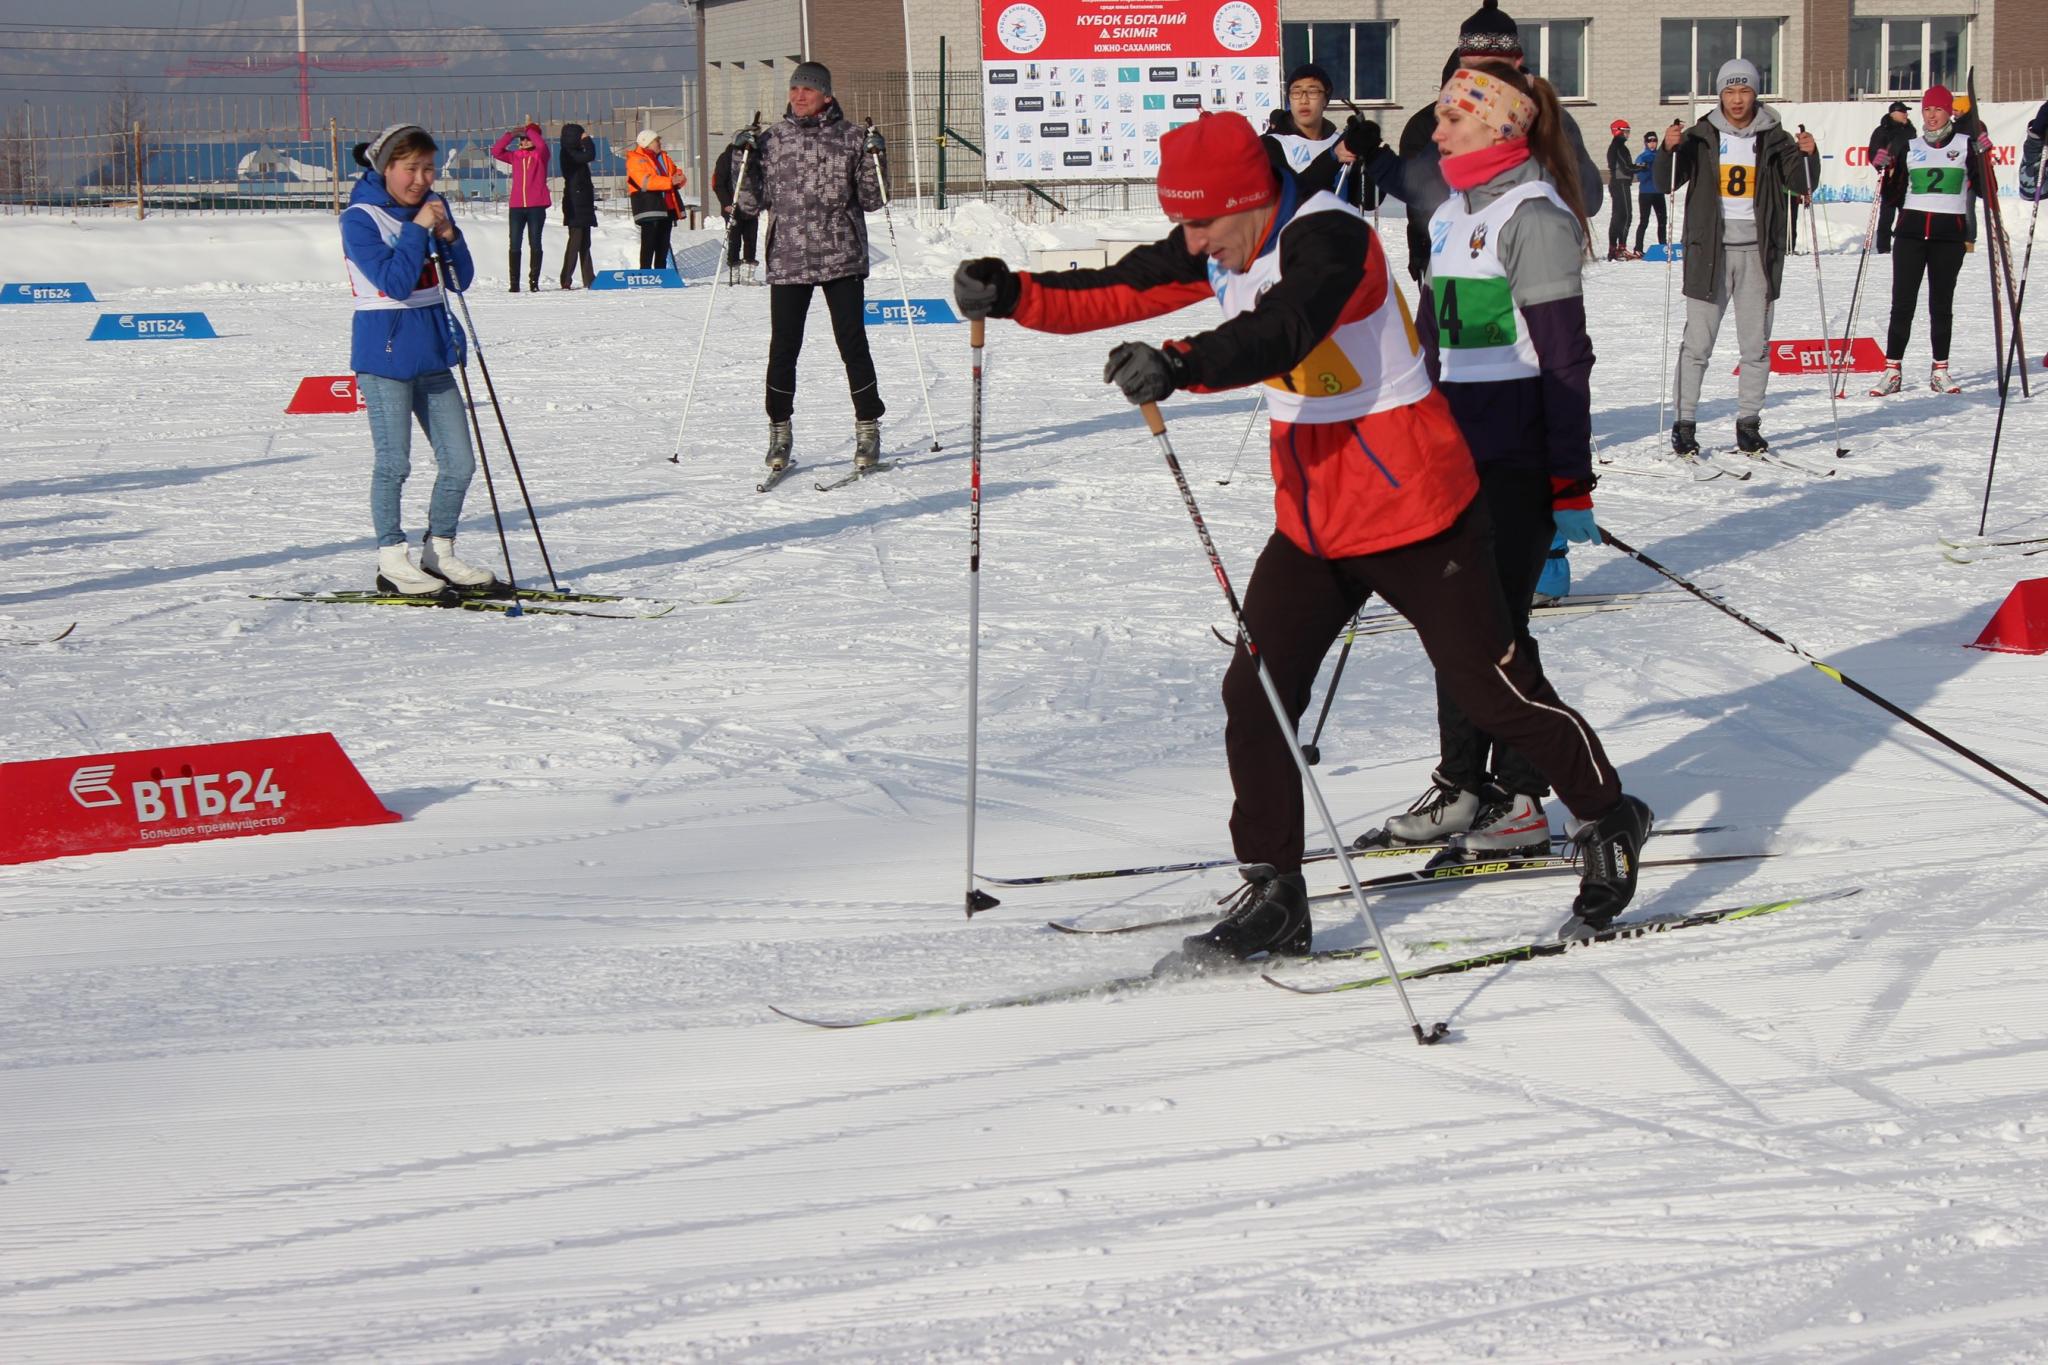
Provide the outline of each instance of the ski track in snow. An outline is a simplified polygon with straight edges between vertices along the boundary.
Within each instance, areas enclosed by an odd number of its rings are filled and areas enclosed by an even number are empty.
[[[1646,872],[1641,905],[1694,910],[1860,885],[1853,898],[1410,986],[1419,1014],[1452,1024],[1447,1045],[1417,1049],[1386,990],[1300,999],[1240,977],[829,1034],[772,1017],[767,1003],[849,1018],[1143,973],[1177,930],[1091,940],[1046,931],[1047,918],[1147,919],[1194,911],[1232,887],[1230,871],[1013,889],[974,921],[961,916],[968,358],[963,327],[922,336],[942,452],[933,454],[903,329],[873,328],[895,472],[825,495],[809,486],[850,458],[851,410],[823,321],[811,325],[795,428],[806,475],[758,496],[767,290],[501,296],[494,221],[479,221],[476,322],[564,584],[684,605],[660,621],[594,621],[256,602],[248,594],[366,585],[368,441],[359,417],[284,417],[297,378],[345,369],[348,303],[317,222],[219,218],[92,228],[134,246],[174,231],[180,276],[101,292],[105,311],[206,308],[219,342],[88,346],[92,307],[0,309],[0,634],[77,633],[0,658],[9,758],[332,730],[403,823],[0,868],[0,1357],[13,1362],[598,1362],[2039,1360],[2048,1316],[2048,1035],[2038,989],[2048,831],[2036,806],[1701,603],[1558,618],[1538,626],[1547,667],[1663,822],[1735,825],[1655,852],[1779,850],[1777,859]],[[1217,586],[1139,420],[1098,381],[1104,349],[1208,326],[1202,311],[1084,339],[989,328],[983,535],[979,868],[1009,874],[1219,855],[1226,849]],[[1964,650],[2029,560],[1945,564],[1934,538],[1973,529],[1996,404],[1982,264],[1959,285],[1955,398],[1843,399],[1845,459],[1826,481],[1761,467],[1747,484],[1605,476],[1602,523],[1839,668],[2039,784],[2041,660]],[[1411,634],[1359,639],[1317,771],[1349,837],[1411,800],[1435,759],[1431,675]],[[1601,451],[1653,465],[1662,270],[1588,267]],[[1173,398],[1171,435],[1240,590],[1272,520],[1256,453],[1227,489],[1247,395]],[[1381,897],[1376,909],[1406,966],[1443,956],[1433,938],[1503,945],[1549,934],[1572,894],[1565,879]],[[1053,242],[973,207],[941,229],[899,222],[916,296],[943,295],[952,260]],[[2048,416],[2014,396],[1990,528],[2038,534]],[[1765,432],[1792,458],[1827,462],[1835,438],[1821,381],[1774,376]],[[93,278],[61,220],[3,218],[11,278]],[[485,432],[522,582],[544,580],[492,422]],[[1732,438],[1732,322],[1706,381],[1701,438]],[[1575,547],[1579,591],[1663,586],[1622,556]],[[666,461],[703,309],[715,324],[681,465]],[[1777,334],[1821,333],[1808,261],[1788,269]],[[1319,947],[1365,941],[1347,901],[1319,903]],[[465,553],[496,562],[481,478],[462,524]],[[1889,272],[1872,270],[1857,330],[1882,332]],[[420,439],[405,509],[417,535],[432,458]],[[302,234],[305,282],[256,246]],[[1839,323],[1856,257],[1823,257]],[[1355,960],[1282,969],[1327,981],[1370,970]]]

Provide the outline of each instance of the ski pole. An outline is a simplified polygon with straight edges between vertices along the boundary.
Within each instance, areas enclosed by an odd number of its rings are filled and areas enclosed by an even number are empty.
[[[1883,176],[1880,172],[1878,185],[1873,194],[1872,206],[1861,247],[1839,355],[1829,357],[1830,379],[1839,397],[1846,396],[1847,377],[1851,364],[1850,349],[1853,345],[1855,321],[1883,195]]]
[[[1358,618],[1356,613],[1345,635],[1341,650],[1322,704],[1311,741],[1303,747],[1304,755],[1309,766],[1318,766],[1320,759],[1319,741],[1332,706],[1341,677],[1358,632]]]
[[[1250,436],[1265,405],[1265,390],[1261,386],[1255,405],[1248,418],[1246,429],[1241,439],[1235,459],[1226,476],[1218,480],[1219,486],[1228,486],[1235,475],[1249,442]]]
[[[910,299],[902,255],[894,228],[886,179],[883,174],[879,149],[871,147],[869,153],[875,167],[883,202],[883,210],[890,237],[891,253],[895,261],[905,312],[905,322],[910,331],[911,342],[932,441],[930,449],[935,452],[942,449],[936,433],[936,427],[918,341],[916,323]],[[865,121],[871,135],[874,122],[871,117]]]
[[[1993,244],[1993,195],[1990,191],[1991,183],[1990,160],[1986,156],[1980,164],[1980,178],[1987,190],[1981,206],[1982,228],[1989,276],[1994,337],[1994,364],[2002,399],[2010,377],[2006,369],[2006,351],[1997,250]],[[1974,85],[1974,65],[1969,70],[1967,86],[1972,112],[1977,108]]]
[[[715,312],[716,294],[724,259],[714,265],[712,283],[686,393],[686,400],[669,462],[678,464],[694,400],[694,394],[710,325]],[[754,146],[753,138],[749,137],[742,151],[739,172],[733,187],[735,200],[745,185]],[[737,224],[737,212],[727,222],[722,259],[731,255]],[[757,137],[760,113],[757,109],[748,130]]]
[[[1666,271],[1662,334],[1662,359],[1660,363],[1660,385],[1657,434],[1661,435],[1665,429],[1664,417],[1667,393],[1672,387],[1673,377],[1670,356],[1671,307],[1675,256],[1682,233],[1674,235],[1669,228],[1675,208],[1675,191],[1664,194],[1665,214],[1663,229]],[[1672,394],[1673,416],[1675,421],[1675,394]]]
[[[978,767],[978,661],[980,594],[979,590],[984,373],[983,368],[985,318],[975,317],[970,321],[971,369],[969,599],[968,648],[966,835],[966,876],[965,907],[968,918],[1000,904],[997,898],[975,886],[975,839]]]
[[[1831,330],[1830,318],[1825,299],[1824,272],[1821,262],[1819,216],[1813,201],[1814,186],[1811,160],[1802,154],[1801,160],[1806,182],[1806,209],[1809,225],[1809,237],[1816,274],[1816,280],[1824,342]],[[1835,384],[1831,378],[1828,383],[1835,448],[1834,455],[1838,459],[1847,457],[1851,452],[1841,444],[1838,403]],[[1807,131],[1802,123],[1798,128],[1803,135]]]
[[[1840,684],[1932,738],[1955,753],[2047,806],[2048,796],[1952,738],[1776,633],[1614,535],[1609,529],[1601,527],[1603,541],[1757,633],[1778,644],[1827,677]]]
[[[1246,624],[1243,610],[1167,434],[1165,421],[1157,403],[1147,402],[1140,405],[1144,420],[1177,486],[1213,572],[1236,622],[1239,642],[1250,659],[1292,759],[1311,798],[1338,859],[1357,908],[1364,919],[1382,959],[1390,963],[1395,960],[1366,899],[1345,844],[1299,744],[1296,724],[1289,716]],[[1434,1044],[1446,1035],[1449,1027],[1442,1021],[1425,1031],[1396,972],[1393,985],[1417,1043]]]
[[[453,291],[462,313],[502,438],[506,447],[507,458],[513,472],[552,588],[559,592],[562,588],[553,569],[530,495],[526,486],[502,407],[495,390],[482,343],[466,299],[466,290],[457,288]],[[452,285],[452,271],[444,275]],[[487,487],[489,483],[489,472],[486,464]]]
[[[474,434],[477,458],[483,472],[506,571],[506,584],[513,600],[505,614],[510,618],[524,615],[518,600],[518,586],[510,558],[509,545],[490,467],[467,367],[467,347],[462,327],[445,307],[443,311],[451,337],[457,347],[459,375],[471,429]],[[439,238],[430,235],[430,240],[445,292],[453,292],[461,299],[461,292],[454,289],[454,272]]]
[[[2006,369],[2018,368],[2024,380],[2026,373],[2026,358],[2018,328],[2018,309],[2025,296],[2035,235],[2040,212],[2041,188],[2038,184],[2029,223],[2026,248],[2022,259],[2015,311],[2015,329],[2010,349],[2007,354]],[[2010,388],[2008,383],[2001,386],[1999,405],[1992,444],[1980,517],[1978,536],[1984,535],[1988,519],[1988,511]]]

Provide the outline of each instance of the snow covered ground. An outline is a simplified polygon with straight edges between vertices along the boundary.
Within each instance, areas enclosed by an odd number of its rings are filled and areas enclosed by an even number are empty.
[[[796,428],[802,474],[758,497],[766,290],[503,296],[498,223],[478,222],[477,325],[563,582],[684,604],[663,620],[595,621],[258,602],[249,594],[368,585],[367,438],[360,418],[282,415],[299,377],[345,370],[348,306],[328,218],[0,222],[6,278],[92,281],[109,311],[205,308],[220,341],[88,345],[94,307],[0,307],[0,636],[75,635],[1,656],[7,759],[331,729],[404,824],[156,849],[0,869],[0,1357],[10,1362],[267,1362],[2040,1360],[2048,1313],[2048,1029],[2042,1002],[2044,811],[1715,611],[1676,598],[1541,625],[1547,664],[1663,822],[1735,827],[1651,847],[1783,855],[1645,875],[1642,914],[1862,888],[1777,915],[1413,985],[1417,1010],[1452,1027],[1448,1045],[1418,1049],[1385,990],[1304,999],[1243,978],[833,1033],[783,1021],[766,1006],[854,1017],[1143,972],[1178,930],[1088,940],[1046,930],[1050,916],[1143,919],[1196,907],[1228,877],[1163,877],[1018,890],[973,922],[962,917],[968,357],[964,327],[925,330],[936,453],[903,328],[874,330],[898,471],[828,495],[811,478],[848,458],[851,414],[823,316],[813,319]],[[1064,339],[990,327],[984,526],[980,869],[1006,875],[1225,853],[1217,587],[1141,423],[1098,379],[1109,336]],[[2041,660],[1964,649],[2031,560],[1944,563],[1935,536],[1974,529],[1996,405],[1983,257],[1971,256],[1960,289],[1956,399],[1844,400],[1840,473],[1696,483],[1656,461],[1662,267],[1590,266],[1602,450],[1636,469],[1602,482],[1599,515],[1617,533],[2035,784],[2048,777]],[[1423,789],[1435,750],[1429,671],[1411,634],[1361,638],[1323,740],[1322,782],[1348,833],[1378,823]],[[1379,901],[1404,966],[1551,933],[1572,886],[1541,881]],[[1250,411],[1243,394],[1170,401],[1171,431],[1239,585],[1272,522],[1263,471],[1221,485]],[[953,259],[1084,239],[965,211],[945,228],[898,224],[916,295],[941,295]],[[1990,525],[2042,534],[2048,407],[2014,398]],[[1821,381],[1777,378],[1765,429],[1788,455],[1827,463],[1834,437]],[[1778,334],[1819,335],[1812,257],[1790,262]],[[1660,587],[1639,564],[1579,548],[1580,590]],[[681,464],[667,462],[704,309],[713,335]],[[1726,351],[1710,370],[1701,435],[1730,441],[1735,388]],[[1364,926],[1334,901],[1319,911],[1319,946],[1360,942]],[[1881,335],[1889,272],[1875,270],[1857,330]],[[1825,256],[1828,301],[1845,311],[1856,259]],[[496,543],[479,479],[462,544]],[[1209,325],[1194,312],[1125,333],[1150,340]],[[1288,968],[1304,982],[1360,975],[1356,961]],[[515,568],[541,578],[531,538],[515,523]],[[880,221],[874,297],[896,287]],[[598,264],[632,263],[615,232]]]

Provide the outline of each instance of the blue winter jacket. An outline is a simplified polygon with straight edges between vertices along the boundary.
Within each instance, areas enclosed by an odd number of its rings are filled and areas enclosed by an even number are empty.
[[[1654,167],[1658,153],[1653,149],[1646,149],[1637,155],[1634,164],[1639,168],[1636,175],[1638,193],[1655,196],[1658,192],[1654,180]]]
[[[464,358],[464,345],[445,305],[422,308],[357,310],[353,318],[351,364],[354,371],[405,381],[456,367]],[[339,216],[344,253],[388,298],[405,299],[419,286],[424,268],[431,259],[431,233],[410,221],[415,211],[394,202],[379,173],[365,170],[351,192],[350,205],[367,204],[384,210],[405,223],[395,245],[387,247],[375,219],[351,208]],[[470,252],[458,227],[455,241],[443,245],[456,277],[452,284],[466,290],[476,274]]]

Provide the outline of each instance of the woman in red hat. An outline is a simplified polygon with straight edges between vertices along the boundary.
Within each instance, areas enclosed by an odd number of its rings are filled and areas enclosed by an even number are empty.
[[[1940,84],[1925,91],[1922,104],[1922,132],[1908,141],[1902,160],[1904,193],[1892,239],[1893,274],[1891,315],[1886,350],[1886,368],[1871,397],[1900,393],[1904,352],[1911,338],[1923,276],[1927,285],[1932,361],[1928,387],[1937,394],[1959,393],[1948,368],[1955,287],[1964,260],[1972,197],[1985,194],[1978,157],[1969,137],[1957,135],[1952,93]]]
[[[1633,149],[1630,142],[1631,128],[1626,119],[1616,119],[1610,125],[1611,140],[1605,156],[1612,200],[1609,232],[1608,261],[1631,259],[1628,243],[1631,191],[1636,172]]]
[[[1586,867],[1567,932],[1608,925],[1633,896],[1635,856],[1652,818],[1643,803],[1627,795],[1590,726],[1560,701],[1534,658],[1517,648],[1492,562],[1491,527],[1468,446],[1425,366],[1420,341],[1378,238],[1358,212],[1325,192],[1302,200],[1271,168],[1250,123],[1228,114],[1202,117],[1163,136],[1157,194],[1174,231],[1102,270],[1018,274],[994,257],[963,262],[955,273],[955,296],[966,317],[1006,317],[1039,331],[1075,333],[1142,320],[1215,297],[1226,318],[1219,327],[1159,347],[1127,342],[1112,349],[1104,376],[1135,403],[1158,402],[1177,390],[1208,392],[1262,382],[1267,386],[1277,527],[1260,556],[1242,601],[1246,624],[1293,721],[1306,709],[1319,665],[1346,622],[1376,593],[1413,622],[1442,683],[1479,725],[1529,755],[1580,820]],[[1192,961],[1307,951],[1312,937],[1302,868],[1304,803],[1294,758],[1263,697],[1255,662],[1240,650],[1225,677],[1226,747],[1235,797],[1230,829],[1250,892],[1223,922],[1185,944]]]

